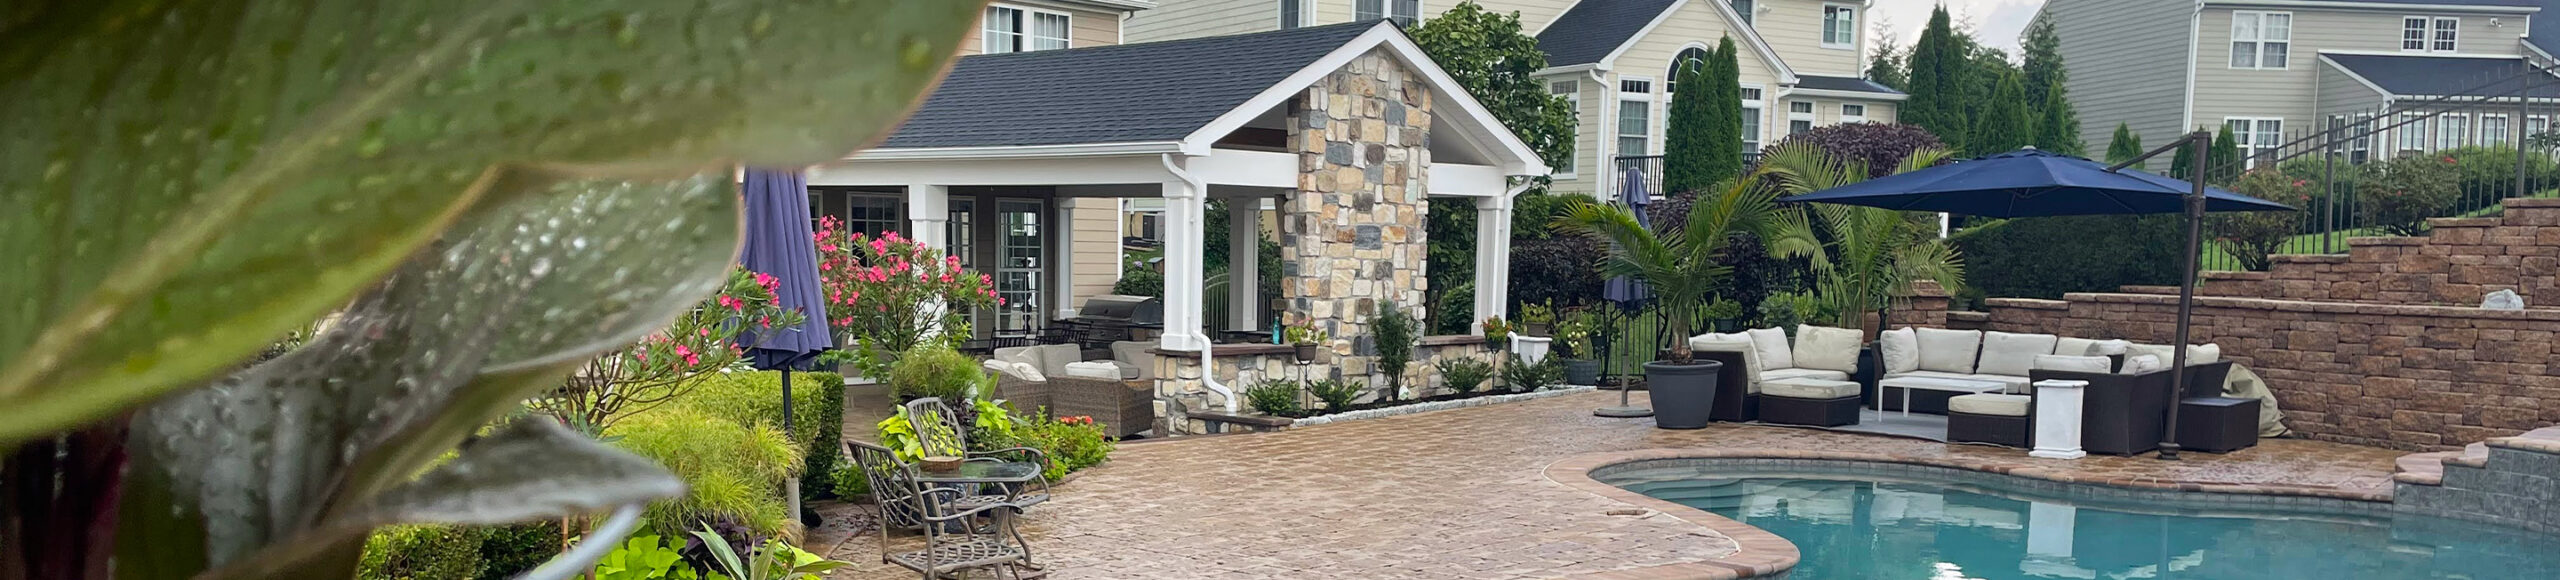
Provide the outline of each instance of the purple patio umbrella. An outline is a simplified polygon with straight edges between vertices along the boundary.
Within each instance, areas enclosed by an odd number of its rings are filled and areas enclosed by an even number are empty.
[[[810,370],[819,354],[834,347],[827,324],[824,299],[818,273],[805,180],[799,171],[747,168],[741,190],[745,212],[745,239],[740,258],[741,265],[749,270],[774,276],[778,281],[777,297],[781,307],[802,313],[803,322],[796,327],[768,329],[744,328],[734,336],[754,368],[781,371],[783,432],[792,432],[791,375],[794,370]],[[793,515],[798,516],[798,495],[796,478],[789,493]]]
[[[1603,298],[1617,304],[1621,312],[1632,312],[1644,301],[1651,298],[1650,288],[1642,282],[1628,277],[1612,277],[1604,283]],[[1622,199],[1641,226],[1651,229],[1647,208],[1650,196],[1645,183],[1645,176],[1641,168],[1629,167],[1623,173]],[[1595,415],[1604,417],[1633,418],[1652,416],[1653,412],[1650,408],[1631,405],[1628,392],[1632,387],[1621,379],[1621,405],[1596,409]],[[1613,365],[1617,359],[1613,351],[1608,362]]]

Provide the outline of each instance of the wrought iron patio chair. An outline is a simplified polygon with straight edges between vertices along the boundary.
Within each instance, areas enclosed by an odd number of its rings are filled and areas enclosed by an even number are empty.
[[[917,481],[913,467],[897,459],[887,448],[860,442],[847,442],[848,449],[872,486],[872,495],[880,513],[878,530],[883,562],[918,571],[925,580],[956,578],[967,571],[985,569],[1002,579],[1008,573],[1019,580],[1021,567],[1030,567],[1030,552],[1016,522],[1024,506],[995,500],[962,505],[959,488],[927,487]],[[922,549],[903,551],[893,549],[889,535],[895,519],[911,520],[922,533]],[[987,521],[984,525],[972,525],[977,518]]]
[[[1049,497],[1049,483],[1045,474],[1050,464],[1044,453],[1034,448],[1017,447],[977,452],[968,451],[967,432],[960,416],[937,397],[916,398],[905,405],[909,419],[927,456],[960,457],[968,461],[1018,461],[1031,463],[1042,467],[1043,475],[1026,486],[988,485],[996,490],[967,490],[962,499],[963,503],[984,501],[988,498],[1028,507],[1045,502]]]

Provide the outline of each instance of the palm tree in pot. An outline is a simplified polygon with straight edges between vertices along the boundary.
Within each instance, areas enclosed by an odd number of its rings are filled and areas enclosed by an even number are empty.
[[[1603,275],[1632,277],[1649,285],[1663,307],[1674,313],[1695,313],[1711,300],[1710,292],[1732,269],[1716,259],[1720,251],[1738,235],[1768,236],[1774,233],[1778,215],[1775,190],[1761,185],[1763,172],[1755,171],[1700,192],[1684,223],[1667,224],[1659,231],[1644,227],[1627,207],[1587,202],[1574,206],[1556,220],[1559,228],[1609,240],[1611,253],[1601,264]],[[1666,360],[1643,364],[1658,427],[1688,429],[1705,427],[1715,399],[1720,363],[1696,360],[1685,338],[1675,338]],[[1690,337],[1693,315],[1675,315],[1664,318],[1673,337]]]
[[[1880,329],[1880,312],[1895,295],[1907,295],[1915,281],[1933,280],[1951,292],[1961,287],[1965,269],[1955,247],[1936,237],[1935,223],[1923,214],[1841,204],[1808,204],[1799,211],[1781,212],[1775,234],[1768,244],[1773,255],[1808,258],[1817,276],[1814,289],[1817,297],[1836,318],[1805,322],[1860,329],[1872,342]],[[1812,143],[1799,143],[1776,147],[1763,156],[1763,166],[1784,196],[1809,193],[1866,181],[1871,173],[1863,162],[1839,160]],[[1948,158],[1946,150],[1925,147],[1910,154],[1892,172],[1898,174],[1936,166]]]

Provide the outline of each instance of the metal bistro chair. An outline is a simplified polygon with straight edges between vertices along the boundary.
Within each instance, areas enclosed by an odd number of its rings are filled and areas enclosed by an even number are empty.
[[[983,489],[967,491],[959,501],[961,505],[991,501],[1011,503],[1027,508],[1044,502],[1050,497],[1049,486],[1045,473],[1050,464],[1044,453],[1034,448],[1016,447],[978,452],[968,451],[965,427],[958,414],[936,397],[917,398],[906,405],[910,423],[915,426],[919,442],[928,456],[962,457],[971,462],[1019,461],[1035,464],[1042,468],[1044,474],[1028,487],[1013,485],[987,485],[998,489],[996,494]],[[939,423],[944,426],[939,431],[951,434],[948,438],[925,436],[928,431],[925,425]]]
[[[986,569],[1001,579],[1009,572],[1016,579],[1022,578],[1019,568],[1029,566],[1029,550],[1016,524],[1024,506],[995,500],[963,505],[958,500],[963,491],[950,487],[925,487],[917,481],[913,467],[897,459],[887,448],[860,442],[847,442],[847,448],[872,485],[872,495],[880,511],[878,530],[883,562],[915,570],[926,580],[957,578],[969,570]],[[893,551],[888,534],[894,520],[912,521],[922,531],[924,543],[921,550]],[[985,526],[971,525],[970,519],[982,517],[989,521]]]

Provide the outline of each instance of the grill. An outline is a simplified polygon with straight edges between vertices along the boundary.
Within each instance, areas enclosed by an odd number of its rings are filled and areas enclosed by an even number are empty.
[[[1122,295],[1102,295],[1089,299],[1078,311],[1078,316],[1060,321],[1059,326],[1070,339],[1086,349],[1108,348],[1111,342],[1139,339],[1139,331],[1144,330],[1150,336],[1163,328],[1163,305],[1160,298]]]

